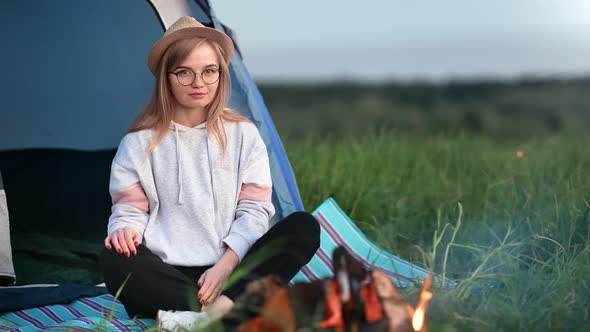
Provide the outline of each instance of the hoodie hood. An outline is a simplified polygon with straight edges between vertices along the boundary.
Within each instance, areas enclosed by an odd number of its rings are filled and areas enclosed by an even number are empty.
[[[180,133],[189,133],[207,129],[207,123],[206,121],[196,126],[192,127],[190,127],[171,121],[169,128],[173,130],[177,131]]]

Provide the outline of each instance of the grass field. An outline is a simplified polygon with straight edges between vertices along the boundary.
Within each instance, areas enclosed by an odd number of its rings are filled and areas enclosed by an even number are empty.
[[[309,137],[304,140],[284,141],[306,208],[312,210],[332,195],[344,210],[370,238],[383,248],[411,261],[460,281],[456,288],[436,289],[427,320],[429,331],[554,331],[577,330],[590,324],[590,156],[588,149],[590,138],[559,136],[528,140],[518,143],[466,135],[420,137],[385,133],[377,133],[334,140]],[[411,301],[415,296],[410,289],[407,296]],[[516,157],[519,150],[524,156]]]

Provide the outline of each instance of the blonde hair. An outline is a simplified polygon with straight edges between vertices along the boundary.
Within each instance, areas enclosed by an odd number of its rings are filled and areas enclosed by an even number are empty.
[[[207,125],[209,129],[209,134],[213,133],[222,148],[223,154],[225,154],[227,143],[227,137],[223,122],[251,122],[247,118],[236,112],[226,108],[229,91],[231,91],[228,64],[224,61],[223,50],[217,43],[198,37],[177,40],[166,50],[157,66],[156,84],[150,100],[142,113],[137,117],[128,130],[129,133],[150,129],[155,130],[155,134],[150,145],[147,150],[147,156],[159,145],[168,133],[169,125],[173,119],[175,100],[170,88],[168,77],[168,72],[182,63],[194,48],[207,43],[214,48],[220,66],[220,76],[217,91],[211,102],[205,107],[207,114]]]

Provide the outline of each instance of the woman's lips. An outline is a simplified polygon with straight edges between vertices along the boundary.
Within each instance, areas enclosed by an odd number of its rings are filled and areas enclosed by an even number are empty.
[[[207,96],[207,93],[193,93],[191,94],[188,95],[194,98],[203,98]]]

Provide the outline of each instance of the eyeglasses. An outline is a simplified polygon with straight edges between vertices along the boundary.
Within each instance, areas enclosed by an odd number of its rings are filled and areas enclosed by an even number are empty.
[[[192,85],[196,78],[196,73],[191,69],[181,69],[181,70],[174,72],[171,71],[168,73],[176,75],[178,81],[180,85],[187,86]],[[207,84],[212,84],[216,83],[219,79],[220,75],[220,69],[214,68],[207,68],[200,72],[199,75],[203,82]]]

